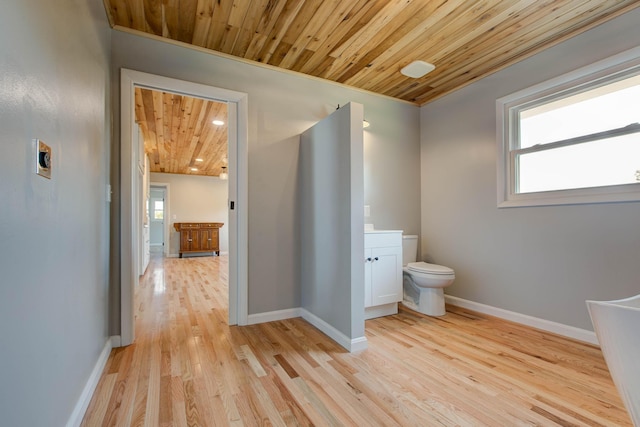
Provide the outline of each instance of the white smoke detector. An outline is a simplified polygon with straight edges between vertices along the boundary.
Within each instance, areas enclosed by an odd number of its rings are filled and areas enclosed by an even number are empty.
[[[402,74],[408,77],[414,78],[418,78],[422,77],[435,69],[435,65],[420,60],[416,60],[408,65],[401,69],[401,74]]]

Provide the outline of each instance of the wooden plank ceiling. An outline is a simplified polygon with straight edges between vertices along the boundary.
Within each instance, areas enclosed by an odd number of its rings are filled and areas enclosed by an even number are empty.
[[[427,103],[539,51],[640,5],[639,0],[371,0],[105,0],[108,17],[115,28],[132,30],[189,44],[294,72],[299,72],[421,105]],[[142,128],[152,171],[219,176],[227,155],[227,128],[211,125],[212,120],[217,117],[226,122],[226,104],[137,88],[136,93],[136,117]],[[434,71],[419,79],[404,77],[398,70],[415,60],[422,60],[436,65]]]
[[[140,126],[144,140],[145,151],[149,157],[151,172],[215,176],[219,176],[228,163],[227,138],[227,104],[215,101],[135,87],[135,109],[136,121]],[[223,121],[223,125],[212,124],[214,120]]]
[[[559,42],[640,5],[638,0],[361,0],[104,0],[112,26],[135,30],[292,71],[299,72],[422,105]],[[414,79],[402,75],[398,71],[416,59],[435,64],[436,69],[422,78]]]

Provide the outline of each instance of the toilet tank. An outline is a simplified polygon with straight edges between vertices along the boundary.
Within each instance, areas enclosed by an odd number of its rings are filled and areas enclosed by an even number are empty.
[[[403,235],[402,238],[403,260],[403,266],[406,266],[408,263],[416,261],[418,245],[418,235]]]

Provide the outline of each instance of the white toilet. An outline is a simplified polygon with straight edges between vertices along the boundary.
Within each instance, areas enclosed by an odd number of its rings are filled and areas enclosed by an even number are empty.
[[[403,240],[403,304],[411,309],[430,316],[441,316],[445,314],[445,305],[443,288],[452,284],[455,279],[455,274],[452,269],[444,266],[420,262],[416,262],[417,251],[418,247],[418,235],[404,235]]]

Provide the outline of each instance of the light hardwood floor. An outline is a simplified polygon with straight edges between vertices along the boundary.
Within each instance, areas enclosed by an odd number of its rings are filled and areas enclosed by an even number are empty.
[[[454,307],[447,307],[448,313],[440,318],[430,318],[402,308],[398,315],[366,321],[369,349],[351,355],[300,318],[244,327],[227,326],[227,257],[164,259],[155,255],[137,291],[136,344],[113,350],[83,421],[83,426],[212,426],[305,425],[394,426],[631,426],[598,347]]]

